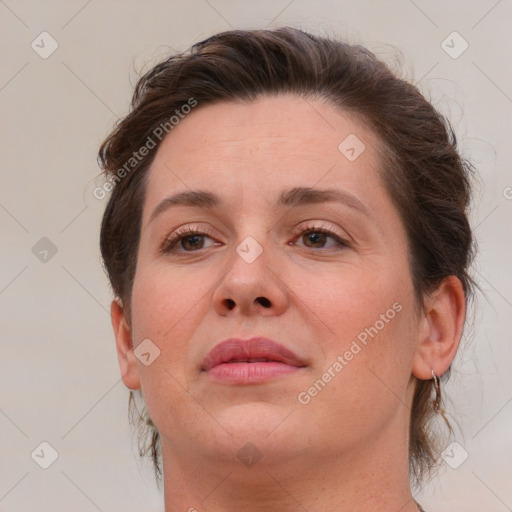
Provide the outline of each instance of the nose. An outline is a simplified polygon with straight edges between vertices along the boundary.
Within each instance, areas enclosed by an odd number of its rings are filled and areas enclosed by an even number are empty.
[[[235,315],[260,315],[269,316],[280,315],[287,309],[290,297],[288,288],[280,275],[275,255],[271,255],[271,250],[260,246],[263,250],[255,260],[246,259],[234,250],[232,255],[227,260],[225,266],[221,267],[222,276],[218,282],[212,298],[214,307],[217,313],[222,316]]]

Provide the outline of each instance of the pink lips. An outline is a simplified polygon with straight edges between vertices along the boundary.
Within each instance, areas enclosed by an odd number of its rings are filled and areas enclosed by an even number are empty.
[[[247,340],[232,338],[219,343],[208,353],[201,366],[201,370],[205,372],[211,377],[219,381],[236,384],[262,382],[278,377],[293,373],[306,365],[296,354],[278,343],[262,337],[254,337]]]

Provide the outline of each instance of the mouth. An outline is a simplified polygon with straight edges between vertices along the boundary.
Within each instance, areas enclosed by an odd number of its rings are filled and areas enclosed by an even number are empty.
[[[260,337],[254,337],[247,340],[232,338],[224,341],[215,346],[206,356],[201,366],[201,371],[206,373],[212,379],[219,382],[235,384],[248,384],[262,382],[292,374],[307,366],[295,353],[275,341]]]

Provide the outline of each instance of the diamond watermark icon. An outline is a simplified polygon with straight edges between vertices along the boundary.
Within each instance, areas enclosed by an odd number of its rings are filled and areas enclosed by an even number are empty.
[[[236,251],[247,263],[251,263],[255,261],[263,251],[263,249],[259,243],[252,237],[248,236],[242,241],[236,249]]]
[[[150,339],[145,339],[140,343],[134,351],[134,354],[138,360],[142,362],[144,365],[148,366],[158,358],[160,354],[160,350]]]
[[[42,237],[32,248],[32,253],[43,263],[47,263],[57,252],[57,247],[50,239],[46,237]]]
[[[57,41],[47,32],[43,31],[31,42],[31,47],[42,59],[46,59],[50,57],[57,49],[59,45]]]
[[[354,134],[350,134],[339,144],[338,149],[348,160],[352,162],[356,160],[365,150],[365,146],[363,142]]]
[[[253,467],[262,457],[263,455],[259,449],[252,443],[248,442],[237,452],[237,457],[243,464],[249,468]]]
[[[59,456],[58,452],[47,442],[43,441],[35,448],[31,454],[31,458],[43,469],[47,469],[56,461]]]
[[[453,469],[456,469],[462,465],[469,456],[468,452],[465,450],[463,446],[456,442],[452,442],[441,454],[442,459]]]
[[[468,42],[457,32],[453,30],[441,43],[441,48],[453,59],[457,59],[466,51],[469,46]]]

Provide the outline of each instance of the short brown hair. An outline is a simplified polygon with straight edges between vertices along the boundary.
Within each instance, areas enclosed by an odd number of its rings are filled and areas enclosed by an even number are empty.
[[[456,137],[451,125],[413,85],[400,77],[366,48],[331,38],[312,35],[300,29],[282,27],[271,30],[233,30],[220,33],[192,46],[187,52],[175,54],[155,66],[138,81],[133,95],[131,111],[117,125],[101,146],[98,159],[108,178],[120,177],[117,173],[154,132],[156,127],[168,122],[169,116],[192,98],[201,106],[223,101],[249,101],[263,95],[293,94],[320,99],[364,120],[379,137],[385,150],[381,161],[384,181],[405,226],[409,242],[411,270],[417,302],[422,308],[424,295],[436,288],[444,277],[454,274],[462,282],[467,302],[474,284],[467,272],[474,253],[474,242],[467,215],[470,200],[472,164],[458,154]],[[147,172],[156,152],[156,147],[121,179],[116,180],[103,217],[100,239],[102,256],[114,292],[122,301],[130,318],[130,299],[135,272]],[[417,485],[434,466],[438,453],[431,430],[432,416],[431,398],[433,382],[417,379],[411,414],[409,450],[410,470]],[[146,411],[137,418],[149,428],[149,447],[139,449],[141,456],[151,452],[157,476],[161,475],[159,455],[159,434]],[[130,392],[130,407],[134,395]],[[449,377],[449,369],[442,378]]]

